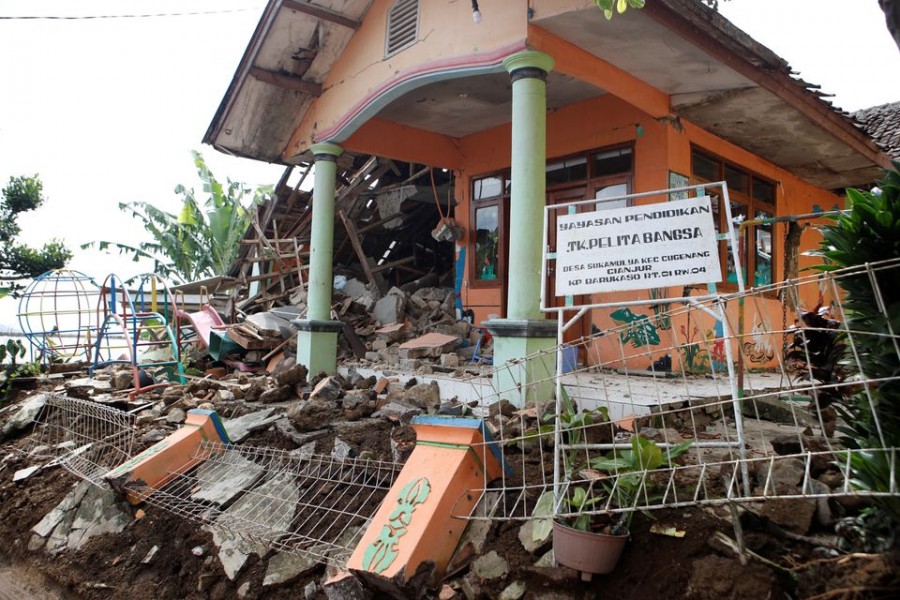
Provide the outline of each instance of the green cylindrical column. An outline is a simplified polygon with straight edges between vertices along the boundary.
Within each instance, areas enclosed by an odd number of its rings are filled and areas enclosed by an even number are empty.
[[[504,66],[511,75],[512,85],[512,130],[510,236],[509,241],[507,319],[541,319],[540,304],[542,241],[546,185],[546,76],[555,63],[549,55],[535,51],[524,51],[504,59]]]
[[[312,203],[312,224],[307,306],[308,304],[307,319],[314,320],[330,320],[333,283],[333,250],[336,178],[336,159],[344,152],[340,146],[330,143],[318,143],[311,147],[315,161],[314,185]]]

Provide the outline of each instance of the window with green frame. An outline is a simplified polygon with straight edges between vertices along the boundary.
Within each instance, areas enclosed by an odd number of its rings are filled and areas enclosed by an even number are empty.
[[[732,220],[736,228],[747,219],[764,220],[775,216],[776,184],[741,167],[703,150],[692,148],[692,174],[694,183],[725,181],[728,187]],[[773,223],[762,223],[745,228],[745,235],[740,244],[739,255],[745,284],[749,286],[764,286],[774,282],[773,258],[776,250]],[[727,283],[737,284],[737,272],[734,259],[725,242],[720,242],[720,255],[723,266],[723,278]],[[720,198],[712,196],[714,218],[718,232],[727,231],[726,211],[720,209]]]

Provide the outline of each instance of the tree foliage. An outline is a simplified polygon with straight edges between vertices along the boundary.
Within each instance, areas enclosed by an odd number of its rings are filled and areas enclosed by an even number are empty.
[[[36,174],[32,176],[13,176],[2,190],[2,200],[0,200],[0,297],[23,289],[20,281],[30,279],[50,270],[64,267],[72,255],[61,241],[54,239],[44,244],[42,248],[34,248],[16,241],[21,229],[17,221],[19,215],[37,208],[44,204],[43,187],[40,177]]]
[[[624,13],[629,7],[637,9],[643,8],[646,4],[646,0],[595,0],[596,5],[602,10],[607,20],[612,19],[614,13],[617,12],[620,14]],[[720,0],[700,0],[705,4],[717,10]],[[884,2],[893,0],[879,0]]]
[[[227,179],[224,184],[216,179],[199,152],[193,151],[194,163],[203,186],[200,198],[194,189],[180,184],[174,190],[183,197],[179,215],[164,211],[147,202],[136,201],[120,203],[118,208],[141,221],[153,240],[133,245],[119,242],[103,241],[86,244],[81,248],[96,247],[101,250],[117,249],[121,254],[129,255],[136,261],[147,259],[153,261],[156,273],[177,282],[186,282],[224,274],[236,259],[240,240],[250,224],[251,214],[245,204],[249,200],[255,204],[271,193],[271,186],[262,186],[252,189],[244,184]]]
[[[852,398],[846,410],[842,410],[844,442],[848,447],[863,449],[900,447],[900,362],[895,339],[886,333],[900,331],[900,288],[896,280],[896,269],[882,269],[870,274],[863,270],[857,275],[841,277],[840,284],[846,294],[843,305],[847,321],[847,330],[853,332],[854,354],[858,357],[863,381],[867,383]],[[900,256],[900,163],[894,163],[894,170],[888,172],[872,191],[846,190],[850,206],[846,212],[832,218],[833,223],[823,228],[823,240],[820,253],[831,263],[820,268],[826,270],[861,266]],[[851,484],[858,489],[882,493],[891,490],[891,482],[900,477],[900,468],[885,452],[861,452],[851,456]],[[891,523],[894,532],[900,524],[900,499],[887,497],[877,500],[883,522],[886,517]]]

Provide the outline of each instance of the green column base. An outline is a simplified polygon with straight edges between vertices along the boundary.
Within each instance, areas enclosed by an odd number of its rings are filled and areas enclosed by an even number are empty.
[[[337,333],[341,328],[341,322],[315,320],[294,320],[293,324],[299,329],[297,341],[297,363],[307,367],[310,379],[323,372],[329,375],[335,374],[337,370],[336,358],[337,354]]]
[[[514,320],[498,319],[483,323],[493,335],[494,343],[493,362],[494,366],[493,385],[500,399],[505,399],[519,407],[534,403],[551,401],[555,392],[556,356],[555,348],[557,344],[556,322],[544,320]]]

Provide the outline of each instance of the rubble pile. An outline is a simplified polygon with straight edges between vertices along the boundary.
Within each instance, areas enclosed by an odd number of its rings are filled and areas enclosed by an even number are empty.
[[[410,293],[393,286],[382,296],[374,286],[339,276],[334,293],[333,316],[345,326],[338,336],[338,363],[355,363],[364,366],[396,368],[425,375],[436,372],[461,374],[468,368],[472,374],[480,374],[479,364],[489,363],[492,352],[492,341],[489,334],[465,320],[457,320],[456,297],[453,289],[424,287]],[[248,314],[243,321],[227,328],[227,336],[237,344],[228,358],[247,364],[261,364],[273,357],[280,358],[279,351],[294,352],[296,329],[290,322],[306,313],[306,294],[301,286],[290,297],[292,304],[261,312]]]

